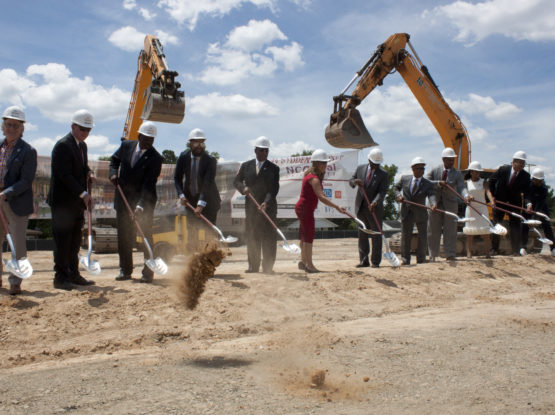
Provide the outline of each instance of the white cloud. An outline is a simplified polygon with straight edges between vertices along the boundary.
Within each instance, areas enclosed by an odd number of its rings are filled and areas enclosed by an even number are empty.
[[[156,35],[159,39],[163,46],[169,44],[179,45],[179,38],[175,36],[161,30],[156,30],[155,33]],[[144,35],[143,37],[143,45],[144,43]]]
[[[137,5],[136,0],[123,0],[123,5],[122,3],[123,8],[129,10],[133,10]]]
[[[488,119],[493,121],[507,119],[522,111],[522,110],[512,103],[506,102],[501,102],[497,103],[493,98],[488,96],[484,97],[476,94],[472,93],[468,94],[469,100],[447,100],[450,105],[455,112],[461,111],[467,114],[483,114]]]
[[[42,137],[37,139],[29,140],[29,144],[37,150],[38,155],[50,156],[53,148],[56,143],[62,136],[53,139],[46,137]]]
[[[277,0],[212,0],[208,1],[188,0],[158,0],[157,6],[162,8],[175,20],[181,24],[185,23],[188,24],[190,31],[194,29],[199,18],[202,14],[213,16],[222,16],[227,14],[234,9],[239,8],[245,3],[249,3],[259,7],[265,7],[273,10]]]
[[[301,56],[302,48],[296,41],[283,47],[275,46],[270,46],[262,53],[252,51],[277,40],[287,39],[275,24],[269,21],[257,22],[251,20],[248,25],[235,28],[228,36],[228,41],[222,46],[218,43],[210,44],[207,53],[207,61],[209,65],[203,72],[200,77],[203,82],[211,84],[224,85],[235,84],[251,76],[260,76],[264,77],[271,76],[281,65],[286,71],[291,71],[304,64]]]
[[[90,160],[97,159],[101,156],[109,154],[110,156],[118,147],[118,145],[110,144],[109,140],[106,136],[96,135],[89,135],[85,141],[88,148],[88,156]],[[37,150],[38,155],[50,156],[53,148],[56,143],[63,136],[58,136],[54,138],[46,137],[42,137],[35,139],[29,141],[29,144]]]
[[[551,0],[490,0],[477,3],[471,3],[467,1],[456,1],[448,5],[435,7],[432,11],[424,11],[423,17],[429,16],[440,21],[449,20],[459,30],[455,40],[471,45],[482,40],[491,35],[498,34],[517,40],[542,41],[555,41],[555,3]]]
[[[212,93],[207,95],[198,95],[188,100],[189,112],[207,117],[220,116],[249,118],[247,117],[273,116],[278,115],[278,110],[267,103],[259,99],[251,99],[239,94],[224,96],[218,93]]]
[[[143,8],[139,8],[139,13],[145,20],[149,21],[156,17],[156,14],[151,12],[147,9]]]
[[[286,40],[287,38],[276,24],[267,19],[262,21],[250,20],[246,26],[240,26],[233,29],[229,34],[226,46],[233,49],[240,49],[249,52],[261,49],[264,45],[269,44],[276,40]]]
[[[130,99],[130,94],[115,87],[108,88],[95,84],[92,78],[87,77],[83,79],[72,77],[68,68],[64,64],[51,63],[44,65],[32,65],[27,68],[27,80],[34,79],[38,80],[20,94],[20,99],[27,105],[37,107],[41,113],[48,118],[60,122],[69,122],[73,113],[80,108],[86,108],[94,114],[96,120],[111,120],[125,117]]]
[[[115,31],[109,36],[108,40],[113,44],[123,50],[128,51],[134,51],[139,52],[144,46],[144,42],[145,34],[138,31],[133,27],[129,26],[125,26]]]
[[[15,70],[11,69],[2,69],[0,72],[0,102],[12,105],[17,105],[24,108],[22,97],[26,90],[34,86],[34,82],[24,77],[17,74]]]
[[[303,141],[296,141],[294,142],[285,142],[274,145],[273,141],[270,149],[270,153],[269,158],[288,157],[294,154],[302,154],[303,151],[311,151],[315,148]]]

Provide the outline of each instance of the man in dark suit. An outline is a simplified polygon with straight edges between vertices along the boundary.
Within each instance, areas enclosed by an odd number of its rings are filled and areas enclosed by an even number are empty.
[[[455,160],[457,156],[455,152],[452,148],[447,147],[442,152],[442,164],[432,169],[426,174],[426,178],[434,184],[437,203],[437,207],[443,210],[457,214],[459,201],[458,196],[449,189],[446,184],[453,188],[464,197],[468,200],[468,193],[462,175],[454,166]],[[443,235],[444,254],[447,260],[452,261],[456,259],[457,223],[456,218],[440,212],[435,212],[429,216],[428,239],[430,258],[432,262],[439,256],[440,242],[441,236]]]
[[[489,186],[494,199],[491,201],[494,206],[497,200],[519,206],[525,207],[529,204],[530,174],[524,170],[526,155],[524,151],[518,151],[514,153],[511,165],[504,165],[498,168],[489,179]],[[520,219],[509,215],[509,219],[511,246],[513,255],[520,255],[521,241],[521,229],[522,223]],[[498,253],[500,240],[499,235],[493,234],[492,247],[494,253]],[[495,224],[503,220],[505,213],[494,209],[493,213],[493,217]],[[519,211],[504,205],[499,205],[504,209],[509,210]]]
[[[416,224],[418,232],[417,259],[417,263],[424,263],[426,259],[427,243],[427,227],[428,213],[426,208],[403,203],[404,199],[424,205],[428,199],[433,210],[436,206],[436,199],[434,189],[434,185],[427,179],[423,177],[425,169],[425,161],[420,157],[415,157],[410,164],[414,175],[403,175],[399,181],[395,184],[394,189],[395,196],[397,201],[402,204],[400,214],[402,226],[401,247],[402,265],[410,265],[410,248],[414,224]]]
[[[349,182],[351,187],[357,186],[357,192],[355,202],[355,211],[358,218],[363,221],[368,229],[379,231],[371,211],[375,214],[381,229],[383,224],[383,213],[384,215],[383,202],[387,192],[388,182],[388,176],[386,172],[379,167],[383,160],[383,154],[379,148],[373,148],[368,155],[369,164],[359,165]],[[369,235],[359,230],[358,235],[359,264],[355,267],[366,267],[370,266],[369,254],[370,250]],[[372,235],[372,246],[371,265],[375,268],[379,267],[382,255],[382,240],[381,235]],[[365,199],[361,193],[361,190],[365,192],[370,202],[370,206],[368,206]]]
[[[217,160],[205,151],[205,143],[206,137],[202,129],[196,128],[189,133],[189,149],[181,153],[177,161],[174,176],[174,182],[180,201],[184,207],[187,201],[194,207],[193,213],[186,208],[187,221],[188,247],[190,251],[198,250],[200,246],[198,242],[198,230],[204,227],[204,222],[199,218],[200,214],[204,215],[211,223],[215,224],[221,201],[218,189],[215,180],[217,164]]]
[[[92,114],[86,110],[77,110],[72,117],[71,132],[57,142],[53,148],[51,160],[51,177],[49,194],[47,200],[52,212],[52,228],[54,243],[54,287],[58,289],[69,290],[73,289],[73,284],[80,285],[88,285],[95,283],[84,278],[79,273],[78,264],[79,266],[78,254],[80,247],[82,227],[84,223],[84,210],[91,205],[92,200],[87,190],[88,181],[94,179],[93,173],[88,165],[87,148],[85,141],[94,125]]]
[[[241,164],[239,171],[234,180],[234,187],[243,195],[251,194],[274,222],[277,216],[277,202],[276,198],[279,190],[279,180],[280,170],[278,166],[267,159],[269,154],[270,142],[268,138],[261,136],[255,140],[255,158]],[[276,231],[249,197],[245,198],[245,212],[246,216],[245,231],[247,240],[248,268],[247,272],[258,272],[261,261],[261,251],[262,253],[262,269],[264,273],[272,273],[276,255]]]
[[[157,129],[152,121],[144,121],[141,125],[138,132],[138,140],[124,140],[119,149],[112,155],[110,163],[110,179],[115,186],[120,186],[149,243],[153,247],[152,230],[152,223],[157,199],[156,184],[161,171],[163,158],[152,145],[157,134]],[[132,253],[136,237],[136,226],[118,190],[116,189],[114,203],[118,234],[118,246],[120,273],[116,278],[117,282],[132,279],[133,263]],[[153,279],[153,271],[145,265],[142,270],[142,276],[139,281],[143,283],[151,283]],[[144,251],[145,261],[150,257],[145,244]]]
[[[4,111],[2,118],[2,129],[5,139],[0,145],[0,207],[8,223],[9,230],[14,242],[17,260],[26,257],[26,233],[29,215],[33,212],[33,200],[32,183],[35,177],[37,165],[37,151],[22,139],[24,129],[25,115],[21,108],[12,105]],[[21,285],[22,279],[11,273],[8,279],[10,285],[9,294],[16,295],[21,293]],[[0,245],[2,244],[6,233],[4,228],[0,225]],[[1,275],[3,267],[0,253],[0,288],[1,286]]]

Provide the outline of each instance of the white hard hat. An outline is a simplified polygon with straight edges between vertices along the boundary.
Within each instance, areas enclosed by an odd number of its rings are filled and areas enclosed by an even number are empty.
[[[411,167],[418,164],[426,164],[423,158],[419,156],[417,157],[415,157],[411,162]]]
[[[455,152],[452,148],[448,147],[442,151],[442,158],[456,158],[457,156]]]
[[[544,180],[545,177],[544,172],[542,168],[537,167],[532,170],[532,172],[531,177],[535,179],[542,180]]]
[[[155,138],[157,134],[157,128],[155,124],[153,122],[149,121],[144,121],[141,125],[138,131],[138,133],[149,137]]]
[[[25,115],[23,111],[20,107],[16,106],[9,106],[4,112],[2,118],[5,119],[11,119],[18,120],[24,122],[25,122]]]
[[[71,120],[72,124],[76,124],[82,127],[89,128],[93,128],[94,126],[94,120],[93,116],[89,111],[85,109],[81,109],[81,110],[76,111],[73,115]]]
[[[206,138],[205,134],[203,130],[199,128],[195,128],[189,133],[188,140],[206,140]]]
[[[329,160],[327,153],[323,150],[321,149],[317,149],[312,153],[310,161],[313,162],[328,162]]]
[[[513,158],[514,159],[516,159],[526,161],[527,157],[525,152],[523,151],[518,151],[514,153]]]
[[[474,161],[469,164],[468,169],[469,170],[481,172],[483,171],[482,167],[479,161]]]
[[[383,155],[382,151],[378,148],[373,148],[368,154],[368,160],[375,164],[381,164],[383,161]]]
[[[269,149],[270,147],[270,141],[267,137],[263,136],[259,136],[254,142],[254,147],[266,149]]]

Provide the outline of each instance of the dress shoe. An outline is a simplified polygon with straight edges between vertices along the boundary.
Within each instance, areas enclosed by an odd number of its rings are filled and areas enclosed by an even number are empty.
[[[69,281],[65,280],[57,280],[55,278],[53,284],[54,288],[69,291],[73,290],[74,286]]]
[[[122,281],[131,280],[132,278],[130,274],[128,275],[121,272],[115,279],[117,281]]]
[[[301,270],[306,270],[306,266],[303,261],[299,261],[298,264],[298,269]]]
[[[271,275],[275,273],[274,272],[273,270],[263,270],[262,273]]]
[[[254,270],[249,268],[250,269],[245,270],[245,273],[258,273],[258,270]]]
[[[17,295],[21,294],[22,290],[20,285],[16,285],[10,284],[9,293],[11,295]]]
[[[368,267],[371,266],[368,264],[370,263],[362,262],[358,264],[357,263],[356,268]]]
[[[311,269],[307,268],[306,267],[305,272],[310,273],[320,273],[321,271],[317,269]]]
[[[521,256],[526,256],[527,254],[527,252],[525,248],[521,248],[519,252]]]
[[[94,281],[86,279],[82,276],[81,275],[77,275],[72,278],[71,282],[76,285],[86,286],[90,285],[94,285],[95,283]]]
[[[374,268],[379,268],[379,264],[372,264],[371,267]]]
[[[404,258],[403,258],[401,262],[401,264],[406,266],[410,265],[410,261]]]
[[[141,278],[139,280],[140,283],[152,283],[153,281],[153,275],[145,275],[143,274]]]
[[[447,259],[445,260],[450,261],[456,261],[456,257],[454,256],[450,256],[445,258]]]

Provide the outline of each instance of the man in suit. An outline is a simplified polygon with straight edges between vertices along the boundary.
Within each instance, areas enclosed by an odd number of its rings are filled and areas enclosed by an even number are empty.
[[[402,204],[400,214],[402,226],[401,247],[402,265],[410,265],[410,248],[414,224],[416,224],[418,232],[417,259],[417,263],[424,263],[426,259],[427,243],[427,225],[428,213],[426,208],[403,203],[404,199],[424,205],[428,199],[432,209],[436,209],[436,199],[434,189],[434,185],[427,179],[423,177],[425,169],[425,162],[422,157],[415,157],[411,163],[412,175],[403,175],[399,181],[395,184],[394,189],[395,196],[397,201]]]
[[[277,202],[276,198],[279,190],[279,180],[280,170],[278,166],[267,159],[269,154],[270,142],[268,138],[261,136],[255,140],[254,146],[255,158],[241,164],[239,171],[234,180],[234,187],[243,195],[251,194],[273,221],[275,222],[277,215]],[[261,251],[262,253],[262,269],[264,273],[272,273],[276,255],[276,231],[250,198],[246,196],[245,203],[245,213],[246,217],[245,232],[247,240],[248,268],[245,272],[252,273],[258,272],[261,261]]]
[[[114,204],[116,211],[116,217],[118,236],[118,246],[120,273],[116,278],[118,282],[132,279],[133,263],[132,253],[136,238],[136,226],[133,218],[138,220],[142,230],[149,243],[153,247],[152,226],[155,205],[157,201],[156,184],[161,171],[163,158],[152,145],[157,134],[157,129],[152,121],[144,121],[141,125],[138,132],[138,140],[126,140],[122,142],[120,148],[112,155],[110,163],[110,179],[115,186],[120,186],[130,206],[134,211],[134,218],[130,215],[128,210],[118,190],[116,190]],[[153,271],[145,265],[142,270],[142,276],[139,281],[143,283],[151,283],[153,279]],[[144,251],[145,261],[150,257],[145,244]]]
[[[379,148],[373,148],[368,155],[369,164],[359,165],[349,182],[351,188],[357,186],[357,192],[355,202],[355,211],[358,218],[363,221],[368,229],[379,231],[371,211],[375,214],[381,230],[383,223],[383,213],[384,215],[383,202],[387,191],[388,183],[388,174],[379,166],[383,161],[383,154]],[[366,267],[370,266],[369,254],[370,250],[369,235],[359,230],[358,235],[359,264],[355,267]],[[371,265],[375,268],[379,267],[382,255],[382,240],[381,235],[372,235],[372,246]],[[370,202],[370,206],[368,206],[361,192],[365,192]]]
[[[72,117],[71,132],[57,142],[52,151],[50,188],[47,203],[51,206],[52,220],[52,228],[54,243],[54,268],[55,274],[53,284],[56,289],[73,290],[73,284],[80,285],[88,285],[95,283],[84,278],[79,273],[78,264],[79,266],[78,254],[80,247],[82,227],[84,223],[84,210],[92,205],[92,200],[87,190],[88,181],[94,181],[94,175],[88,165],[87,148],[85,141],[94,125],[92,113],[83,109],[75,112]]]
[[[498,168],[489,179],[489,186],[494,199],[491,201],[494,206],[497,201],[509,203],[518,206],[526,207],[530,202],[529,198],[530,180],[530,174],[524,170],[526,159],[526,155],[524,151],[518,151],[514,153],[511,165],[504,165]],[[520,219],[509,215],[510,235],[512,251],[513,255],[520,255],[521,241],[521,229],[522,223]],[[499,235],[494,234],[492,240],[492,248],[494,253],[498,253],[500,240]],[[493,217],[495,224],[503,220],[505,213],[494,209],[493,213]],[[504,205],[500,205],[503,209],[510,210],[520,213],[520,211]]]
[[[205,145],[206,137],[203,130],[196,128],[190,132],[188,139],[190,148],[181,153],[177,161],[174,176],[174,183],[181,203],[184,207],[187,202],[193,206],[194,212],[186,209],[187,221],[188,247],[191,252],[199,249],[198,231],[204,227],[204,223],[200,218],[200,214],[206,217],[211,223],[215,224],[221,201],[218,189],[215,180],[217,164],[217,160],[205,151]]]
[[[426,174],[426,178],[434,184],[437,204],[437,207],[443,210],[457,214],[459,201],[457,196],[445,185],[447,184],[453,188],[464,197],[468,200],[468,192],[466,188],[462,174],[454,167],[455,160],[457,156],[455,152],[452,148],[447,147],[442,152],[442,164],[434,168]],[[444,253],[447,260],[452,261],[456,259],[457,220],[451,216],[439,212],[435,212],[429,215],[428,234],[428,242],[429,246],[430,260],[433,261],[439,256],[440,240],[443,234]]]
[[[0,145],[0,207],[8,223],[9,230],[14,242],[17,260],[26,256],[26,233],[29,215],[33,212],[33,200],[32,183],[35,177],[37,165],[37,151],[22,139],[24,129],[25,115],[21,108],[12,105],[4,111],[2,118],[2,129],[5,139]],[[22,279],[11,273],[8,279],[10,286],[9,295],[17,295],[21,293],[21,285]],[[0,226],[0,245],[2,244],[7,230]],[[0,251],[0,288],[2,284],[1,277],[3,265]]]

